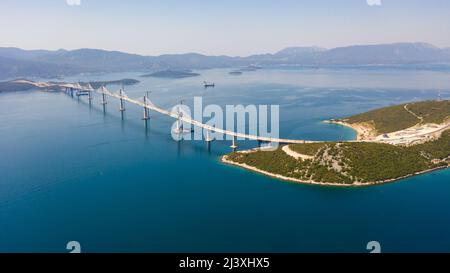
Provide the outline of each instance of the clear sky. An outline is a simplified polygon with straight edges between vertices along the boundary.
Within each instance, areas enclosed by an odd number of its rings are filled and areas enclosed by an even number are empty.
[[[289,46],[319,46],[329,48],[357,44],[367,44],[401,42],[428,42],[440,47],[450,47],[450,0],[444,0],[244,0],[162,0],[158,1],[130,0],[0,0],[0,46],[11,46],[29,49],[56,49],[97,48],[149,55],[172,53],[196,52],[213,55],[243,56],[258,53],[272,53]]]

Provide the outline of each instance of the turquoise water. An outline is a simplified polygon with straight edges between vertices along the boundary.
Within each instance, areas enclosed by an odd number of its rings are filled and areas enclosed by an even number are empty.
[[[154,113],[147,130],[140,118],[142,110],[129,105],[123,120],[118,111],[118,104],[111,101],[104,114],[98,96],[90,107],[85,98],[77,100],[60,93],[30,92],[0,94],[0,252],[65,252],[67,241],[79,241],[84,252],[366,252],[366,243],[375,240],[381,243],[384,252],[450,251],[450,170],[445,170],[381,186],[347,189],[302,185],[284,182],[220,163],[220,156],[230,151],[229,142],[214,142],[209,150],[202,141],[174,142],[170,135],[171,119]],[[280,104],[281,137],[320,140],[353,139],[354,132],[344,127],[320,123],[325,119],[350,115],[378,107],[414,100],[436,98],[438,88],[448,98],[450,87],[449,72],[433,71],[283,70],[266,69],[237,76],[228,75],[229,70],[218,69],[201,71],[202,77],[176,80],[144,78],[139,85],[127,87],[129,97],[141,97],[145,91],[152,90],[151,97],[156,104],[169,108],[183,98],[190,105],[194,96],[203,96],[204,103],[227,104]],[[137,73],[74,76],[65,80],[113,80],[126,77],[137,78]],[[214,81],[218,85],[213,89],[202,89],[202,80]],[[241,143],[240,149],[253,147],[254,143]]]

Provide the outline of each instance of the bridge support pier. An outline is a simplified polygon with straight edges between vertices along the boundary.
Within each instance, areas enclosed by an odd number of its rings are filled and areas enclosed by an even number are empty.
[[[209,154],[211,151],[211,141],[207,141],[206,143],[207,145],[207,150]]]
[[[260,140],[258,140],[258,147],[261,148],[262,147],[262,143],[264,143]]]
[[[208,143],[210,143],[214,141],[214,137],[213,139],[210,135],[210,130],[207,130],[206,135],[205,141]]]
[[[232,145],[230,147],[234,150],[236,150],[238,147],[236,142],[237,138],[236,136],[233,136]]]
[[[102,93],[102,103],[101,104],[105,106],[107,103],[106,98],[106,94]]]
[[[149,127],[148,120],[146,120],[144,121],[145,127],[145,134],[146,138],[147,138],[149,134],[148,135],[149,131]]]
[[[123,97],[123,91],[124,90],[120,89],[120,107],[119,111],[122,112],[126,111],[125,110],[124,102]]]

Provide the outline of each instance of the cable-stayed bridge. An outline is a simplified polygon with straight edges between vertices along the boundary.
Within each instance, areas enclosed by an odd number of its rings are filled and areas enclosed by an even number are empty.
[[[65,88],[67,92],[71,93],[73,96],[73,92],[77,92],[77,95],[85,95],[89,96],[89,100],[93,99],[92,93],[94,92],[102,95],[102,104],[106,104],[106,97],[111,97],[120,100],[120,111],[125,111],[125,101],[143,108],[144,110],[144,118],[145,120],[149,119],[148,110],[154,111],[166,116],[174,118],[181,124],[182,122],[205,129],[208,132],[214,132],[233,137],[233,147],[236,147],[236,140],[239,139],[251,140],[269,143],[294,144],[315,143],[315,141],[300,140],[292,139],[274,138],[242,133],[236,132],[215,127],[201,122],[185,116],[179,111],[170,111],[157,106],[149,100],[147,94],[142,101],[128,97],[122,88],[118,93],[112,92],[103,86],[97,89],[92,88],[90,84],[83,86],[78,83],[72,84],[61,84],[60,87]]]

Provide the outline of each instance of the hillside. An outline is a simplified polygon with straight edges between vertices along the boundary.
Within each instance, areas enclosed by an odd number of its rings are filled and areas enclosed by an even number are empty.
[[[372,126],[375,131],[374,134],[383,134],[397,131],[412,127],[417,124],[435,123],[438,124],[443,123],[446,119],[450,117],[450,100],[445,100],[441,101],[423,101],[387,107],[374,110],[364,113],[345,118],[340,120],[351,125],[364,123]]]

